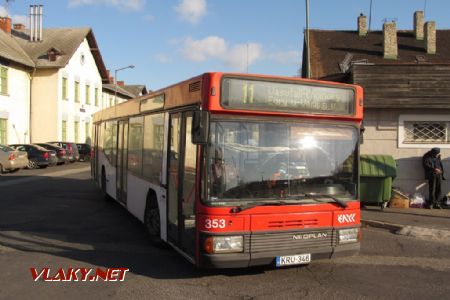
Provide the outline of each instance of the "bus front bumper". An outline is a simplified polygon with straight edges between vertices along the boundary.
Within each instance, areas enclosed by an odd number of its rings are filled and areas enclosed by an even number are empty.
[[[302,253],[269,252],[255,253],[240,253],[218,254],[201,254],[200,257],[199,266],[205,268],[243,268],[251,266],[266,265],[271,265],[275,266],[276,257],[281,256],[303,254],[304,252],[302,249]],[[315,260],[328,259],[358,255],[360,251],[360,243],[352,243],[337,246],[335,247],[330,247],[312,248],[310,252],[311,256],[311,262],[312,264]]]

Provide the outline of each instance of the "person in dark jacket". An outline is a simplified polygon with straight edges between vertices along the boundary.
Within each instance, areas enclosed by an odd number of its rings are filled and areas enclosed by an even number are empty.
[[[444,170],[440,154],[440,148],[436,147],[425,153],[422,160],[425,173],[425,177],[428,181],[429,189],[428,208],[441,208],[440,204],[441,190],[441,181],[445,180],[444,175]]]

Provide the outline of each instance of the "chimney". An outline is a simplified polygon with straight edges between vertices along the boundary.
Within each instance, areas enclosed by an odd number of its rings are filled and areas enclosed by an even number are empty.
[[[430,21],[425,23],[424,29],[425,41],[425,49],[428,55],[429,54],[436,54],[436,24],[434,21]]]
[[[117,81],[117,85],[118,85],[122,87],[125,85],[124,82],[125,81]]]
[[[383,53],[384,59],[397,59],[398,53],[397,38],[396,23],[394,22],[387,22],[383,24]]]
[[[113,76],[109,76],[109,82],[110,84],[114,84],[115,80],[114,82],[114,77]]]
[[[367,27],[367,17],[361,13],[357,20],[358,20],[358,32],[359,36],[366,36],[368,32]]]
[[[34,42],[38,42],[42,41],[43,21],[43,5],[30,5],[30,41]]]
[[[11,34],[11,18],[7,17],[0,17],[0,29],[4,31],[5,33],[10,34]]]
[[[22,31],[26,29],[26,26],[25,25],[20,23],[15,23],[17,24],[13,24],[13,26],[14,30],[21,31]]]
[[[414,32],[416,40],[423,40],[424,38],[424,12],[422,11],[416,11],[414,14]]]

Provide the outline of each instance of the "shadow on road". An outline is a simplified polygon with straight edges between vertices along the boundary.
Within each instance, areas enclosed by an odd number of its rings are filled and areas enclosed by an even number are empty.
[[[50,267],[56,269],[60,268],[97,266],[104,267],[128,267],[132,273],[163,279],[191,278],[219,274],[229,276],[242,275],[244,270],[206,270],[198,269],[169,247],[158,247],[150,243],[141,223],[116,202],[103,200],[97,188],[92,180],[67,178],[44,177],[40,180],[28,183],[24,186],[18,185],[0,188],[0,253],[2,246],[26,252],[42,253],[67,258],[67,265],[41,266],[30,265],[30,267]],[[270,266],[245,269],[245,274],[260,273],[270,269]]]

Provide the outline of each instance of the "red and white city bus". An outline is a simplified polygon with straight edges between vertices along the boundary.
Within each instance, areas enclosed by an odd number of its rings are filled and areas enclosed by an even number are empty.
[[[200,267],[231,268],[270,264],[276,267],[308,263],[320,259],[359,254],[360,244],[359,161],[359,144],[360,128],[363,116],[363,92],[360,86],[295,78],[242,74],[207,73],[99,112],[94,115],[94,157],[92,161],[92,174],[105,196],[115,199],[144,224],[152,238],[167,242],[191,262]]]

